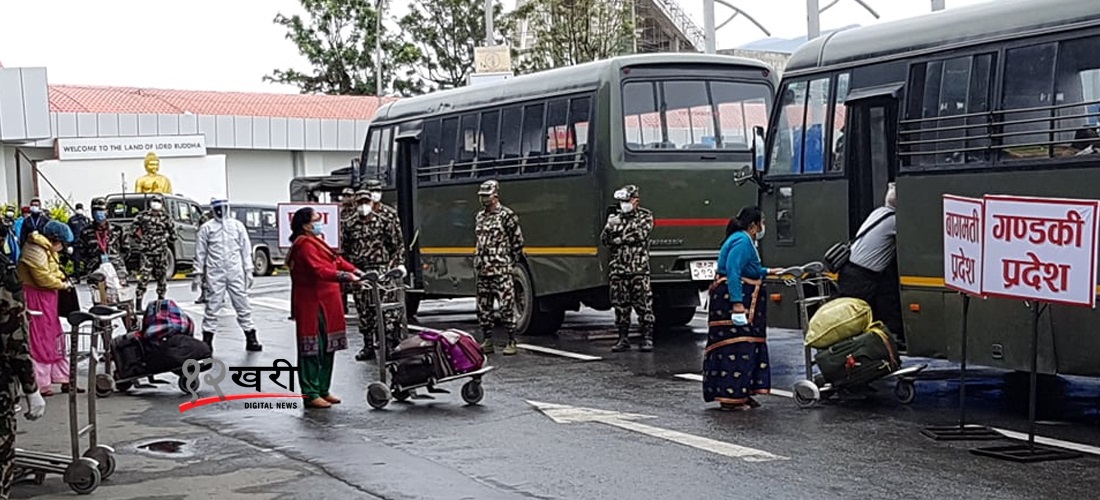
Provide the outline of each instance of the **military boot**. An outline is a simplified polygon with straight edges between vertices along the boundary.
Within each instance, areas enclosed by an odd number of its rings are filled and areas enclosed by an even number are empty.
[[[375,359],[376,355],[376,347],[372,339],[365,335],[364,347],[356,354],[355,359],[357,361],[367,361]]]
[[[246,350],[254,352],[262,351],[262,345],[258,341],[256,337],[256,330],[245,331],[246,343]]]
[[[642,352],[652,352],[654,348],[652,337],[653,339],[653,334],[652,330],[648,328],[643,328],[643,340],[639,350]]]
[[[483,341],[480,346],[484,354],[491,354],[495,352],[495,348],[492,339],[492,334],[491,330],[483,330]]]
[[[203,341],[213,353],[212,341],[213,343],[214,333],[210,332],[203,332]]]
[[[517,343],[515,339],[514,334],[510,333],[508,342],[502,351],[502,355],[509,356],[517,354]]]
[[[631,346],[628,340],[629,327],[623,327],[619,329],[619,337],[618,341],[612,348],[612,352],[619,352],[631,350]]]

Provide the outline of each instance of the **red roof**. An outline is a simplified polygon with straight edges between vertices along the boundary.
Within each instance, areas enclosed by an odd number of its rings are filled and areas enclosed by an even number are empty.
[[[200,91],[72,85],[49,85],[50,111],[57,112],[159,114],[230,115],[242,116],[364,120],[372,119],[380,101],[375,96],[346,96]],[[383,97],[380,102],[387,103],[397,98]]]

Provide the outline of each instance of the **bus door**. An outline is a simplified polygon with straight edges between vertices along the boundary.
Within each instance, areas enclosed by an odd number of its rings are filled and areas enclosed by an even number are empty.
[[[876,208],[883,205],[888,183],[895,181],[898,167],[896,158],[898,105],[898,93],[901,88],[899,84],[853,91],[846,101],[847,118],[844,149],[845,167],[849,174],[849,226],[850,236],[854,237],[865,218]]]
[[[423,291],[422,264],[419,248],[419,222],[417,216],[417,189],[416,160],[419,156],[420,129],[415,129],[399,131],[395,138],[397,145],[397,153],[394,167],[397,198],[397,208],[401,223],[401,229],[406,241],[407,255],[406,261],[409,274],[409,284],[414,291]]]

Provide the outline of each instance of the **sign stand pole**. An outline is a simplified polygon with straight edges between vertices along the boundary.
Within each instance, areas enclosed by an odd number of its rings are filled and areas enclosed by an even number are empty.
[[[1081,458],[1080,453],[1035,444],[1038,354],[1039,320],[1044,310],[1048,309],[1050,305],[1036,301],[1030,304],[1033,312],[1032,319],[1031,365],[1029,395],[1029,435],[1027,444],[1022,444],[970,449],[973,454],[1017,462],[1030,463]]]
[[[986,426],[974,425],[966,426],[966,395],[968,343],[968,314],[971,298],[968,293],[960,293],[962,300],[961,354],[959,398],[959,420],[957,426],[936,426],[926,427],[921,433],[927,437],[939,441],[992,440],[998,440],[1004,438],[1004,436]]]

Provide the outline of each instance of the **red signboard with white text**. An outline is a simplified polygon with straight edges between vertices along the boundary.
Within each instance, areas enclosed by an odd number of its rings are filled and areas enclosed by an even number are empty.
[[[983,295],[1063,304],[1096,307],[1097,216],[1100,211],[1100,201],[1090,200],[986,195],[983,200],[984,210],[982,227],[981,290]],[[945,263],[945,283],[950,277],[946,271],[949,266]],[[950,198],[944,196],[945,208]]]
[[[984,203],[982,199],[967,198],[950,195],[943,195],[944,248],[944,282],[946,287],[962,292],[978,296],[982,295]]]

